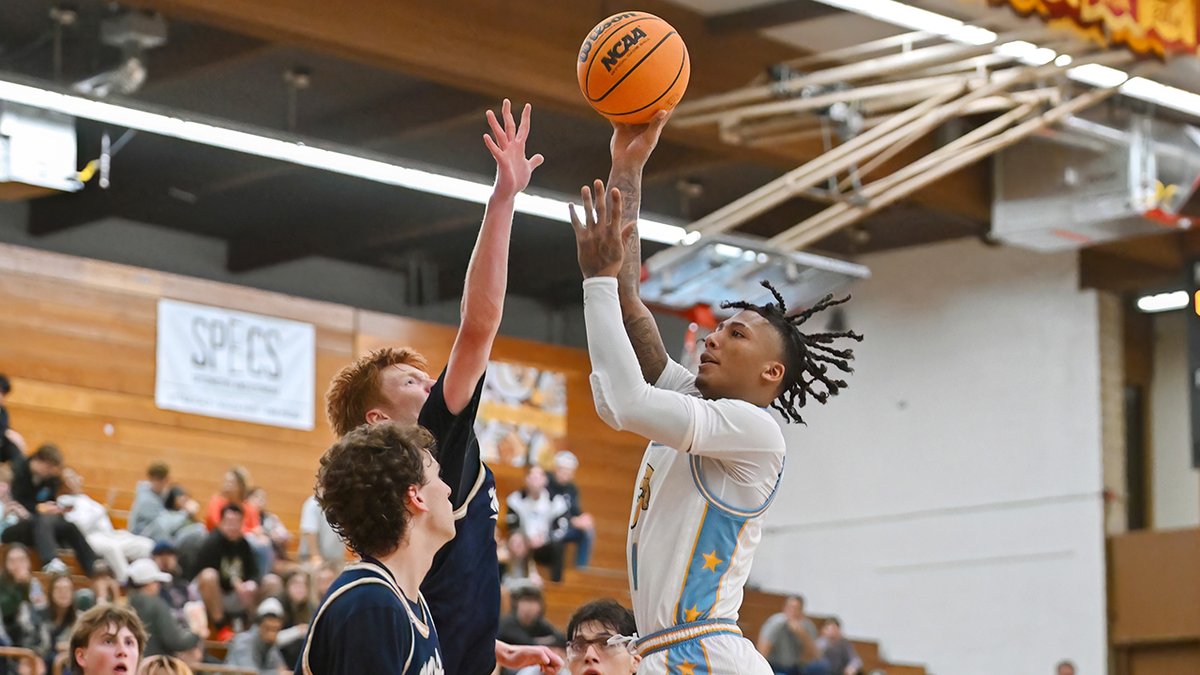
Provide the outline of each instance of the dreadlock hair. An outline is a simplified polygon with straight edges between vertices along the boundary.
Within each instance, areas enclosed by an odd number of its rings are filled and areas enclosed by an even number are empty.
[[[788,422],[804,423],[799,411],[811,398],[822,404],[848,385],[844,380],[834,379],[828,373],[830,364],[846,374],[854,371],[848,362],[853,359],[852,349],[836,349],[831,345],[836,339],[845,338],[861,342],[864,337],[851,331],[805,334],[799,327],[817,313],[848,301],[850,296],[835,300],[830,293],[808,309],[789,317],[784,299],[769,281],[764,280],[760,284],[771,292],[777,302],[757,305],[745,301],[723,302],[720,307],[754,311],[764,318],[777,330],[783,341],[785,370],[780,393],[770,406],[781,413]]]

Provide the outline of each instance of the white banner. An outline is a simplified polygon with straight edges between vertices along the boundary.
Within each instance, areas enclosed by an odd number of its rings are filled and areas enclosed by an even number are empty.
[[[314,426],[315,361],[315,330],[310,324],[160,298],[158,305],[155,403],[159,408],[216,417],[298,429],[311,430]]]

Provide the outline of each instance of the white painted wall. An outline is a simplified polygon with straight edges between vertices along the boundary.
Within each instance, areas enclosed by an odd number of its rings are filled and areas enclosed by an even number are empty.
[[[962,241],[868,257],[874,278],[855,288],[846,323],[865,334],[849,389],[826,405],[806,411],[807,427],[787,427],[790,452],[783,488],[772,509],[752,581],[771,590],[803,592],[813,613],[838,613],[850,634],[879,638],[888,659],[924,663],[937,675],[1049,674],[1059,658],[1075,659],[1082,673],[1104,673],[1106,648],[1097,296],[1077,289],[1075,256],[1038,254]]]
[[[1153,507],[1153,528],[1162,529],[1200,526],[1200,472],[1192,467],[1187,382],[1188,365],[1186,339],[1187,312],[1179,311],[1156,315],[1153,320],[1154,342],[1153,380],[1151,384],[1150,403],[1151,460]]]

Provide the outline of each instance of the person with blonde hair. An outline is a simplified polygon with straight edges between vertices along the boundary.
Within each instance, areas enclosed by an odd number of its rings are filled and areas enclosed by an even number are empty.
[[[137,671],[137,675],[193,675],[192,669],[183,661],[177,658],[166,655],[158,655],[147,658],[143,661]]]

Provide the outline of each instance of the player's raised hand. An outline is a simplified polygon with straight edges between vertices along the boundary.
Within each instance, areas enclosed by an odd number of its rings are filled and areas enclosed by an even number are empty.
[[[514,670],[529,666],[539,666],[543,675],[555,675],[561,671],[565,664],[562,659],[550,649],[544,646],[527,646],[509,645],[497,640],[496,647],[497,664],[502,667]]]
[[[586,222],[581,222],[573,203],[569,208],[572,224],[576,237],[579,266],[584,277],[609,276],[615,277],[621,268],[624,258],[626,240],[634,232],[634,222],[622,226],[622,195],[618,189],[612,188],[606,194],[603,182],[597,179],[592,187],[585,186],[580,190]],[[593,193],[599,198],[593,200]]]
[[[610,144],[610,148],[614,170],[631,169],[640,172],[655,148],[672,112],[664,110],[657,113],[647,124],[629,124],[613,122],[614,131]]]
[[[483,141],[497,162],[497,173],[494,189],[494,194],[505,197],[513,197],[528,187],[532,173],[545,159],[540,153],[526,159],[526,141],[530,130],[531,106],[527,103],[523,109],[519,126],[512,116],[511,103],[507,98],[503,100],[501,112],[502,122],[491,109],[486,112],[487,120],[492,133],[483,135]]]

